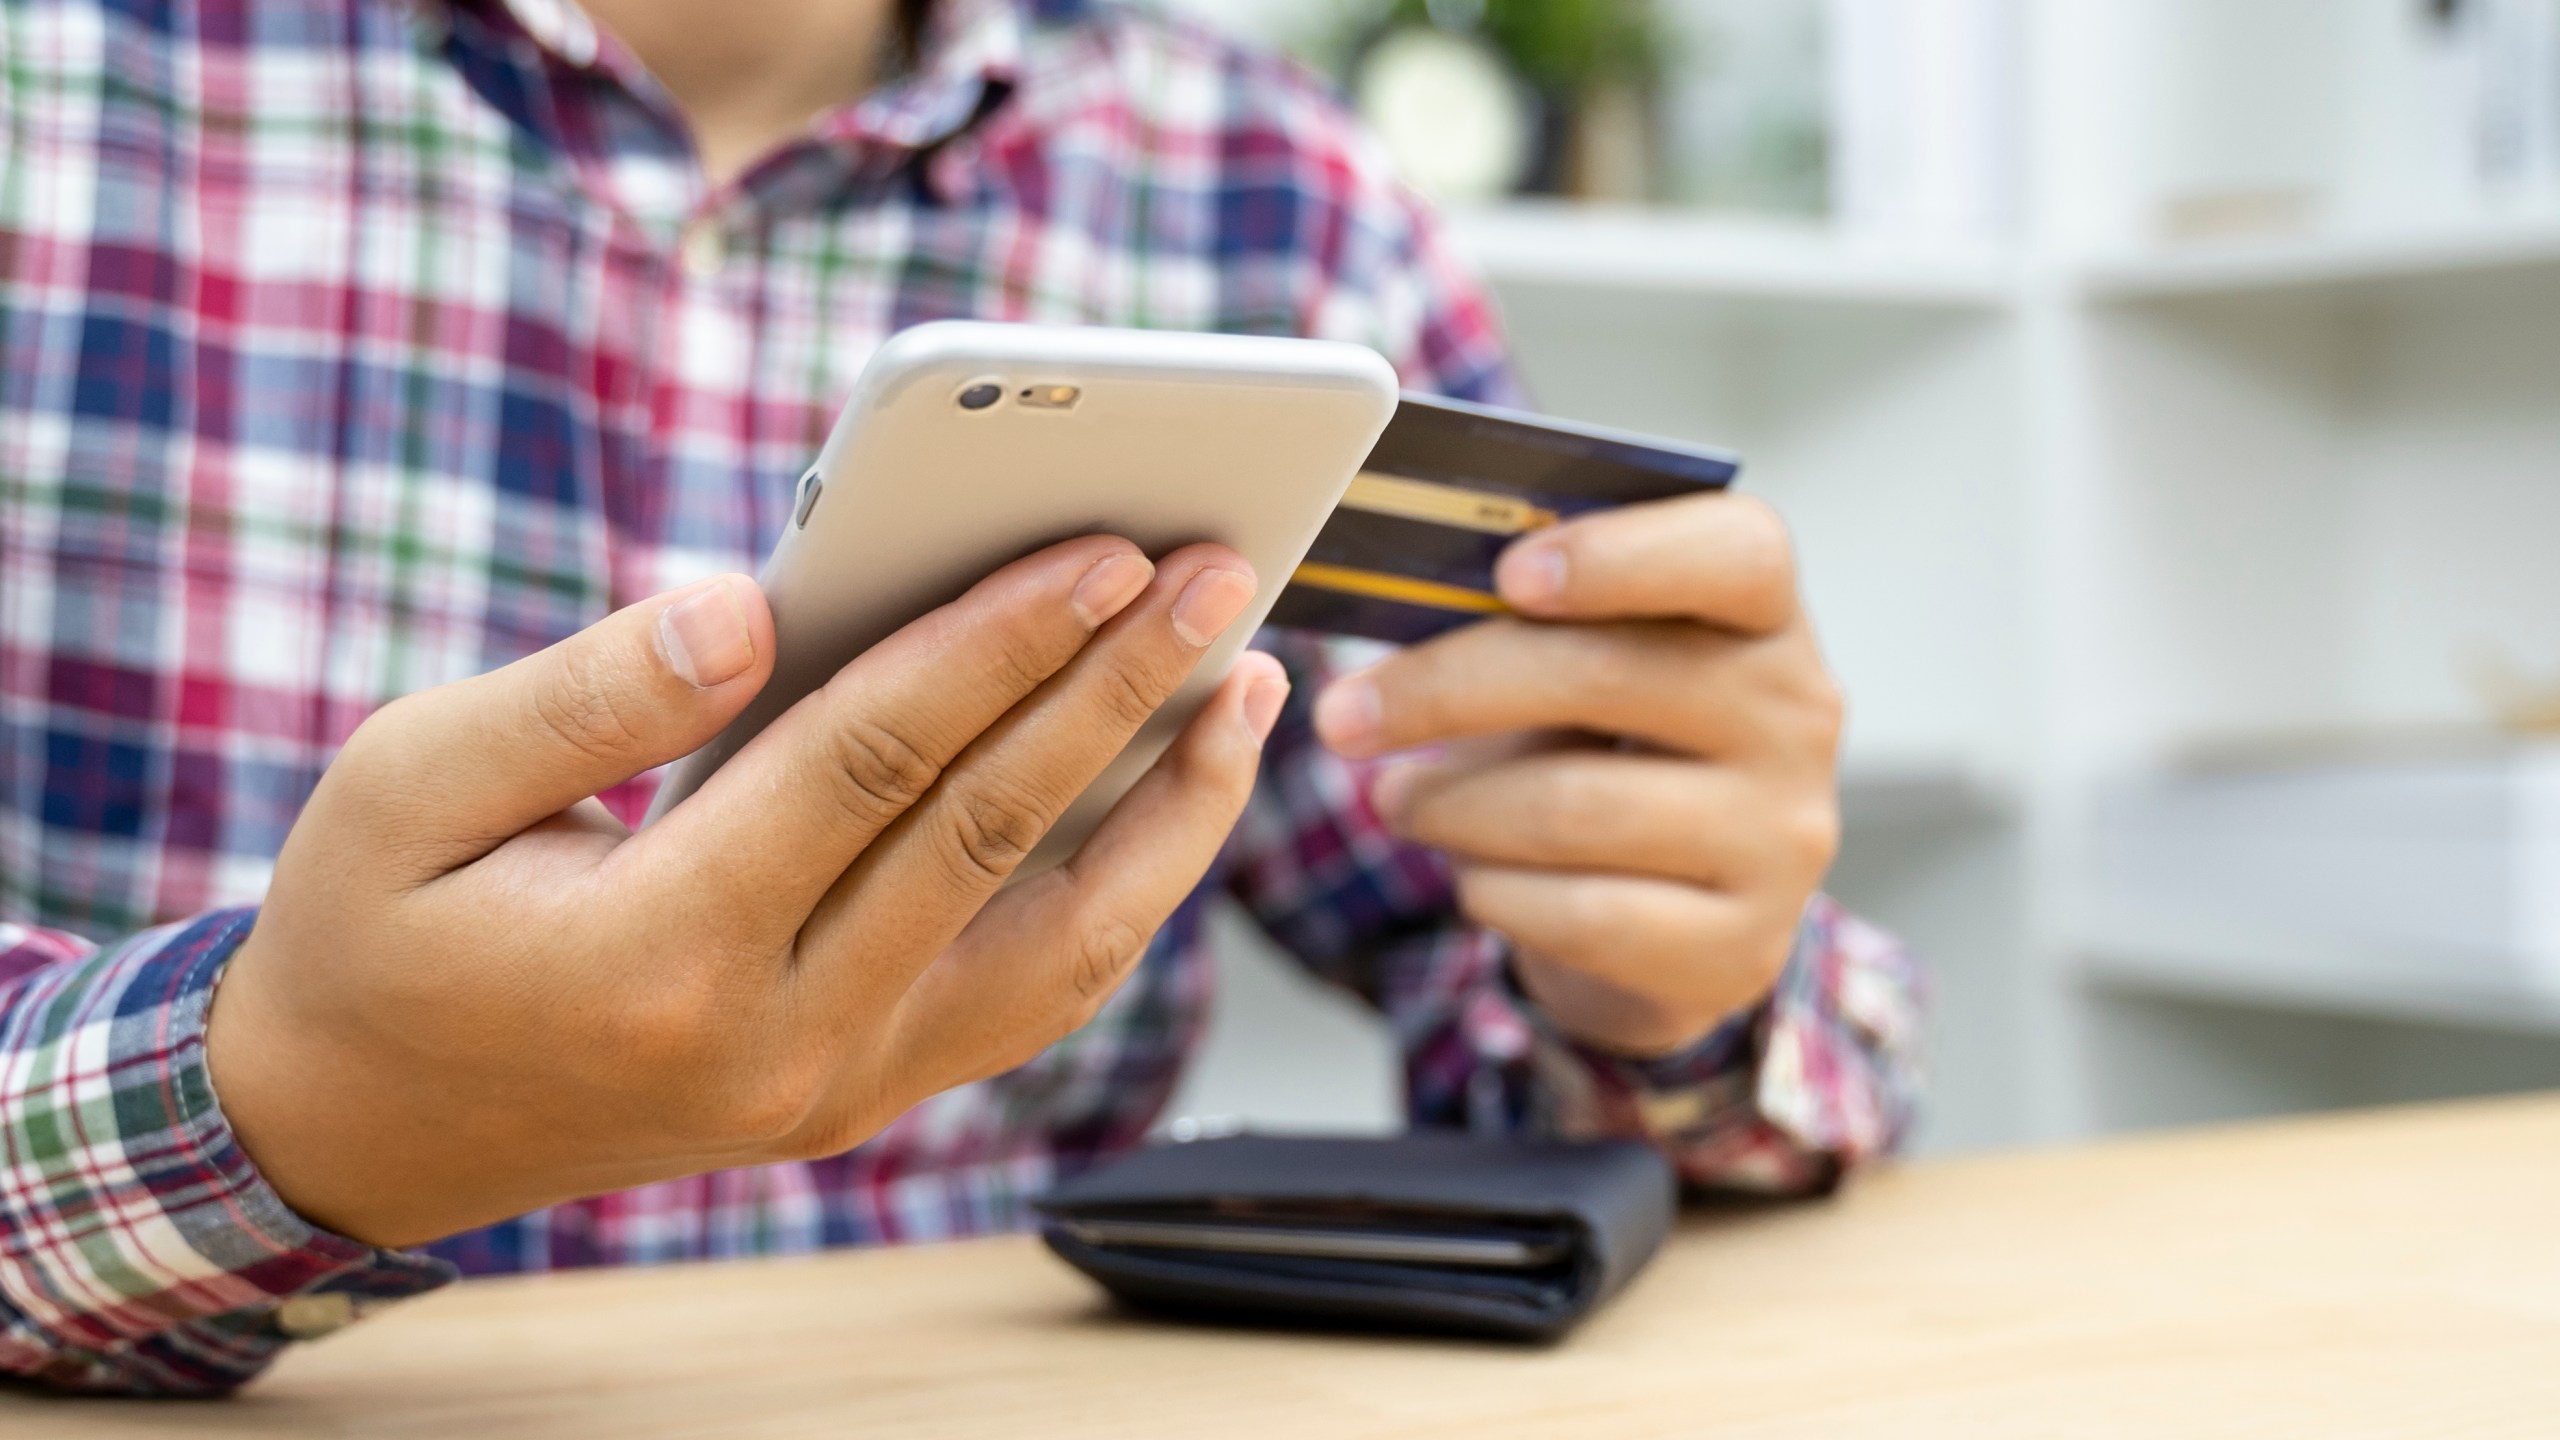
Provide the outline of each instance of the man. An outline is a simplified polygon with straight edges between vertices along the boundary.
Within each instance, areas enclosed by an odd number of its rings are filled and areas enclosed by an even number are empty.
[[[1425,214],[1319,88],[1285,65],[1114,7],[1056,0],[219,0],[8,0],[0,48],[0,990],[0,1372],[63,1388],[188,1393],[237,1385],[287,1344],[453,1275],[891,1241],[1003,1227],[1052,1178],[1138,1142],[1169,1094],[1207,1003],[1200,908],[1223,889],[1315,970],[1380,1005],[1404,1044],[1417,1123],[1651,1136],[1700,1184],[1806,1192],[1897,1140],[1914,1085],[1915,974],[1893,946],[1813,894],[1834,845],[1837,700],[1797,605],[1783,531],[1756,501],[1721,496],[1577,522],[1506,556],[1502,588],[1521,613],[1343,675],[1315,643],[1274,636],[1069,868],[998,893],[1028,843],[1270,578],[1209,545],[1151,559],[1101,537],[1031,556],[862,658],[660,826],[629,835],[651,769],[715,734],[769,672],[773,636],[751,567],[863,358],[897,327],[951,315],[1322,335],[1376,346],[1418,387],[1498,399],[1511,391],[1490,313]]]

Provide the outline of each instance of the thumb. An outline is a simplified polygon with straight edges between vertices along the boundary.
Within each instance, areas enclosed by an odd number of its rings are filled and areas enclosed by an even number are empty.
[[[769,609],[755,582],[742,575],[725,575],[627,607],[556,645],[485,675],[411,695],[384,708],[359,728],[330,774],[344,770],[378,825],[388,823],[435,849],[459,845],[475,856],[553,814],[705,744],[742,711],[770,676],[775,648]]]

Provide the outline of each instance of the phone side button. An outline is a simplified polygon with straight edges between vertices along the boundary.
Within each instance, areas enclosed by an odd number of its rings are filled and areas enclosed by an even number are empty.
[[[813,467],[801,477],[793,522],[794,528],[805,528],[823,490],[823,483],[817,468]]]

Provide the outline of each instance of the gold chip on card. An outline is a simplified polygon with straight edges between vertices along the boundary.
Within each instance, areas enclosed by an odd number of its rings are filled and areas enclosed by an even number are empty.
[[[1354,478],[1341,503],[1344,508],[1426,522],[1495,535],[1516,535],[1553,525],[1558,519],[1556,512],[1514,496],[1363,470]]]

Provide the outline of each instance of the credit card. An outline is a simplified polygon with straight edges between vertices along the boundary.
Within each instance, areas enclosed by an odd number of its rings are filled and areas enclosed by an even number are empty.
[[[1509,610],[1494,592],[1493,567],[1503,550],[1520,536],[1584,513],[1724,488],[1738,476],[1740,463],[1730,454],[1617,430],[1409,393],[1269,616],[1274,625],[1409,644]]]

